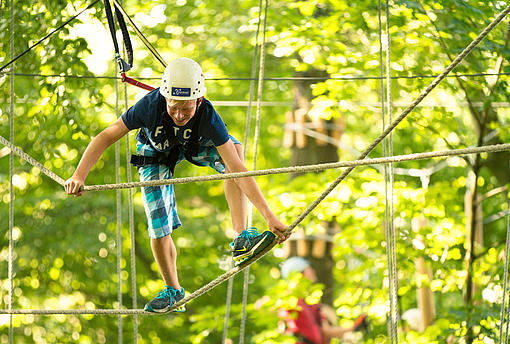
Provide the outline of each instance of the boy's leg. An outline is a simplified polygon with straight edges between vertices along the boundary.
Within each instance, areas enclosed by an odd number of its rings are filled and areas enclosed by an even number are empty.
[[[233,179],[227,179],[224,183],[225,196],[230,209],[232,225],[234,230],[239,234],[246,229],[247,209],[247,199],[245,195]],[[242,145],[238,144],[234,144],[241,161],[244,161]],[[225,172],[229,172],[227,168]]]
[[[176,264],[177,252],[171,236],[172,231],[181,225],[177,212],[173,185],[162,185],[163,186],[142,187],[142,197],[148,221],[148,228],[152,251],[157,264],[166,286],[154,299],[145,305],[145,311],[160,313],[168,312],[175,303],[184,298],[184,289],[180,287],[177,274]],[[171,178],[172,176],[167,165],[147,165],[139,168],[140,180],[143,181],[167,179]],[[175,311],[184,311],[184,306],[174,310]]]
[[[269,231],[259,234],[255,228],[246,229],[247,215],[247,198],[234,180],[235,179],[227,179],[225,182],[225,195],[230,208],[232,222],[234,230],[239,234],[231,245],[232,252],[235,265],[239,265],[262,250],[266,246],[272,242],[274,235]],[[242,145],[234,144],[241,161],[244,161]],[[227,168],[225,172],[230,172]]]
[[[170,286],[178,290],[182,289],[181,288],[178,279],[176,264],[177,254],[176,249],[171,236],[169,235],[160,238],[151,238],[151,246],[153,254],[158,266],[160,272],[162,276],[166,286]]]
[[[230,245],[234,260],[237,265],[247,260],[259,252],[272,242],[275,236],[272,232],[268,231],[261,234],[254,228],[246,229],[247,217],[247,208],[248,202],[244,193],[233,179],[227,179],[224,184],[225,190],[225,196],[229,206],[233,228],[238,234],[235,239]],[[199,155],[192,160],[200,166],[209,166],[220,173],[229,172],[221,161],[221,158],[215,146],[205,146],[200,149]],[[243,162],[243,151],[242,146],[239,141],[232,136],[230,136],[239,157]]]

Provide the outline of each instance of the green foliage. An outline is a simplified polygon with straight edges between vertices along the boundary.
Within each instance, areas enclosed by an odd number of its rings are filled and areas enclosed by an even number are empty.
[[[467,242],[464,198],[474,161],[471,157],[399,163],[396,168],[394,197],[400,312],[417,307],[416,292],[421,285],[429,286],[435,294],[436,322],[421,334],[401,322],[400,343],[444,343],[449,336],[464,337],[469,317],[478,343],[498,339],[499,310],[501,305],[506,221],[491,215],[509,211],[504,192],[483,200],[484,229],[482,246],[475,248],[473,313],[464,303]],[[14,308],[118,308],[117,248],[121,249],[122,304],[132,309],[128,191],[121,191],[122,206],[116,209],[116,192],[91,192],[79,198],[67,197],[59,185],[16,156],[13,165]],[[107,24],[101,3],[14,63],[14,143],[63,179],[71,176],[88,142],[125,110],[123,87],[112,80],[90,78],[98,66],[85,59],[100,53],[92,48],[92,36],[77,24]],[[342,325],[349,326],[362,311],[369,315],[372,329],[362,338],[365,343],[387,343],[388,283],[385,234],[385,187],[382,167],[358,167],[300,225],[308,235],[324,232],[323,221],[337,221],[342,230],[334,236],[334,307]],[[378,10],[376,1],[308,0],[270,2],[267,19],[265,76],[376,77],[380,75]],[[249,100],[250,81],[223,79],[250,77],[259,14],[258,1],[235,2],[190,0],[172,2],[127,0],[124,7],[166,61],[181,55],[197,59],[205,69],[209,99],[214,101]],[[433,79],[410,77],[437,75],[507,4],[500,1],[414,1],[390,2],[391,76],[408,78],[392,79],[392,116],[399,114]],[[495,135],[500,142],[509,142],[509,109],[498,105],[508,103],[508,76],[447,78],[398,126],[393,135],[393,154],[404,154],[477,145],[485,135]],[[221,182],[208,182],[175,186],[183,228],[172,234],[179,253],[178,265],[181,282],[190,293],[222,273],[229,255],[227,245],[233,235]],[[341,160],[353,159],[382,132],[380,80],[371,78],[356,80],[318,80],[312,83],[312,118],[342,118],[346,128],[341,142],[352,150],[340,149]],[[296,276],[288,282],[279,279],[280,247],[250,268],[246,343],[292,343],[294,339],[278,329],[278,309],[295,304],[297,296],[320,295],[321,285],[310,286]],[[139,317],[139,343],[219,343],[222,337],[226,289],[224,284],[190,303],[186,314]],[[118,316],[38,316],[13,316],[15,343],[108,343],[118,341]],[[290,223],[342,172],[333,170],[291,178],[281,175],[256,178],[268,201],[283,222]],[[257,160],[259,169],[286,166],[291,152],[281,147],[286,113],[292,107],[292,81],[272,80],[264,82],[263,100],[289,104],[262,108],[261,140]],[[51,0],[43,2],[17,1],[14,10],[14,55],[18,54],[89,4]],[[133,189],[138,309],[163,286],[147,240],[145,217],[139,189]],[[453,71],[460,74],[508,72],[508,20],[504,21]],[[0,306],[8,308],[8,238],[10,197],[9,150],[0,146],[0,263]],[[148,76],[155,86],[163,68],[133,34],[135,65],[130,74]],[[108,149],[89,175],[87,184],[116,183],[115,148]],[[217,107],[232,134],[243,141],[246,107]],[[10,61],[10,3],[2,2],[0,26],[0,66]],[[0,136],[9,137],[10,75],[0,75]],[[242,309],[242,278],[236,276],[228,338],[237,342]],[[502,185],[493,167],[486,165],[477,180],[480,196]],[[113,49],[105,29],[102,50],[113,51],[100,64],[109,65],[105,76],[114,76]],[[119,180],[127,182],[126,140],[120,142]],[[433,272],[431,280],[415,274],[414,260],[423,257]],[[133,317],[122,317],[122,342],[133,342]],[[177,177],[212,173],[184,163],[177,167]],[[8,342],[9,316],[0,316],[0,343]],[[128,87],[128,106],[144,94]],[[121,244],[117,243],[117,211],[121,213]],[[434,173],[417,178],[414,173],[400,174],[399,169]],[[251,169],[253,124],[248,148],[247,165]],[[263,218],[256,212],[253,223],[263,229]],[[371,156],[382,156],[382,147],[377,147]],[[483,129],[479,124],[486,115],[489,120]],[[30,74],[82,76],[34,76]],[[128,145],[134,148],[134,132]],[[509,168],[503,160],[498,168]]]

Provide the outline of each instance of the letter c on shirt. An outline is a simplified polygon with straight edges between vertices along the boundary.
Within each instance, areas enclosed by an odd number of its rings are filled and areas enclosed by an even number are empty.
[[[193,130],[190,129],[186,129],[183,134],[183,138],[185,139],[189,139],[191,135],[191,131]]]

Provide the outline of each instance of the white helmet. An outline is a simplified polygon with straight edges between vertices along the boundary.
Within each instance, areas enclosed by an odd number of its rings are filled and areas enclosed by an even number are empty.
[[[203,71],[198,63],[191,59],[182,57],[174,60],[168,64],[163,74],[162,81],[160,89],[160,93],[166,98],[177,100],[190,100],[197,99],[205,95],[206,90]]]
[[[310,265],[309,261],[303,258],[299,257],[291,257],[286,260],[283,264],[281,268],[281,274],[283,278],[287,278],[291,273],[296,272],[302,272]]]

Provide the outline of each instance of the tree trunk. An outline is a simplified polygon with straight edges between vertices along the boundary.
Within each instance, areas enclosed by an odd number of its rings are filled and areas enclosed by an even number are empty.
[[[427,266],[423,257],[421,257],[415,260],[415,265],[418,283],[417,296],[417,300],[418,308],[421,313],[421,318],[420,331],[423,332],[429,326],[434,322],[435,314],[434,296],[432,290],[427,286],[421,285],[424,277],[430,282],[432,278],[432,272],[430,266]]]
[[[465,339],[467,344],[472,344],[475,336],[473,330],[473,326],[472,317],[474,309],[474,302],[475,286],[473,282],[473,267],[476,257],[475,251],[477,247],[481,247],[483,238],[483,227],[481,207],[480,202],[477,202],[478,196],[478,189],[477,182],[480,168],[476,164],[469,176],[466,188],[465,203],[467,241],[465,258],[467,275],[466,278],[466,288],[464,298],[464,303],[467,315],[466,320],[467,331]]]
[[[426,263],[424,257],[420,257],[415,260],[415,267],[417,283],[417,300],[418,308],[421,314],[421,321],[419,330],[422,332],[435,321],[435,304],[434,295],[431,289],[427,286],[432,279],[433,275],[430,265]],[[412,219],[412,229],[414,233],[419,233],[421,229],[426,223],[427,220],[423,217],[417,217]],[[425,281],[427,285],[423,285]]]

